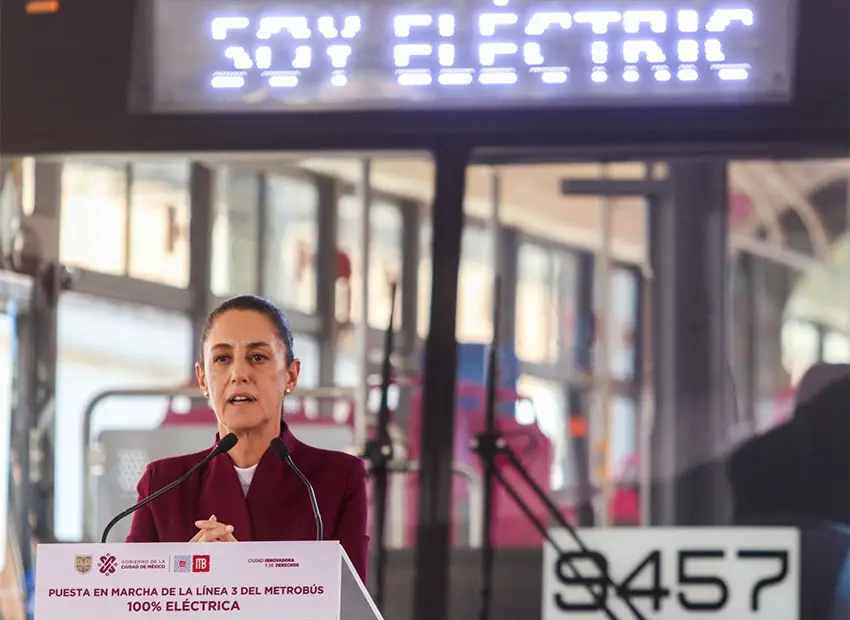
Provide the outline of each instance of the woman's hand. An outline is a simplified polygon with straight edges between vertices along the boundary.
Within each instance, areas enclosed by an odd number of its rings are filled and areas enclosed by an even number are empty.
[[[199,520],[194,523],[199,529],[198,533],[188,542],[238,542],[232,534],[234,527],[218,522],[214,514],[207,520]]]

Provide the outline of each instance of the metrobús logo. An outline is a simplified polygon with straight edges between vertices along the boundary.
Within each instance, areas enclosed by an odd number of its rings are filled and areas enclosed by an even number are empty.
[[[281,557],[273,558],[275,557],[264,558],[252,558],[248,559],[248,563],[253,565],[256,564],[262,564],[266,568],[271,568],[275,569],[282,568],[298,568],[300,565],[298,561],[294,558],[288,557]]]
[[[135,571],[144,570],[166,570],[168,565],[165,559],[133,559],[129,560],[122,560],[119,565],[120,570],[131,570]]]
[[[210,555],[176,555],[172,557],[172,572],[179,573],[210,572]]]

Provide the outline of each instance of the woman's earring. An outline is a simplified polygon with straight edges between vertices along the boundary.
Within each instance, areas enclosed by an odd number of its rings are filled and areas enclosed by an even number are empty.
[[[202,394],[205,399],[209,399],[209,395],[208,392],[204,391]]]
[[[285,394],[288,395],[291,393],[291,388],[286,388],[285,390]]]

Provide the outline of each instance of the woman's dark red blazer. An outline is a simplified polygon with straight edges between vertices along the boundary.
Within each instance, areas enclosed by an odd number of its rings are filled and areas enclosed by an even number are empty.
[[[219,521],[234,526],[234,536],[241,541],[316,540],[316,527],[307,489],[291,468],[269,449],[259,462],[246,497],[232,461],[227,454],[220,454],[183,484],[134,513],[127,542],[188,542],[197,532],[194,522],[215,515]],[[345,453],[314,448],[298,441],[283,423],[281,437],[289,448],[293,460],[314,488],[322,517],[326,540],[339,540],[360,576],[365,581],[368,548],[366,470],[362,459]],[[206,456],[209,450],[156,461],[148,465],[137,487],[140,500],[177,479]]]

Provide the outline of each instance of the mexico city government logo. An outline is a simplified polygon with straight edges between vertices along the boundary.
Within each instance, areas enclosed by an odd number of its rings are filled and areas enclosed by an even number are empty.
[[[117,568],[117,561],[116,557],[110,554],[107,554],[100,557],[98,564],[99,572],[104,575],[107,576],[114,574]]]
[[[76,572],[82,575],[90,573],[93,567],[93,555],[75,555],[75,568]]]
[[[210,555],[177,555],[173,556],[172,569],[174,573],[205,572],[210,572]]]

